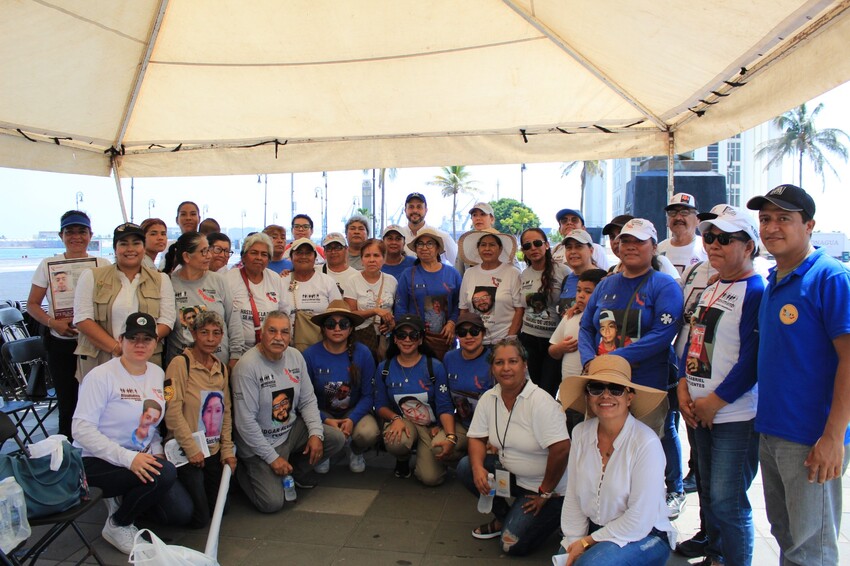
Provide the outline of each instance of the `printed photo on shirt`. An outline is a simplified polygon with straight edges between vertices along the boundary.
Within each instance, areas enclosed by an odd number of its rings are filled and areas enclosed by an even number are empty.
[[[445,296],[428,296],[425,298],[424,319],[426,330],[436,333],[440,333],[446,322],[447,308],[447,300]]]
[[[208,445],[212,445],[218,443],[220,439],[224,412],[224,404],[223,393],[220,391],[210,391],[202,390],[200,393],[201,404],[199,417],[198,430],[204,430]]]
[[[294,388],[288,388],[277,390],[272,392],[272,420],[279,423],[284,423],[289,420],[292,409],[292,403],[294,395]]]
[[[325,406],[328,412],[332,414],[335,418],[342,418],[347,412],[351,405],[351,388],[348,382],[337,381],[335,382],[328,382],[324,387],[323,392],[325,396]]]
[[[491,313],[495,303],[495,298],[497,287],[491,286],[475,286],[471,299],[472,306],[474,311],[482,315]]]
[[[139,423],[138,427],[134,429],[131,435],[131,441],[133,446],[140,451],[145,451],[149,446],[154,433],[154,429],[160,420],[163,413],[162,405],[157,401],[153,399],[145,399],[142,406],[142,412],[139,419]]]
[[[183,342],[190,344],[194,342],[190,331],[198,315],[201,312],[206,310],[205,305],[195,305],[179,308],[178,309],[178,313],[180,325],[180,330],[183,336]]]
[[[686,362],[686,371],[688,375],[705,379],[711,379],[712,366],[711,362],[717,327],[724,313],[722,309],[710,308],[703,311],[704,307],[700,307],[692,318],[691,322],[689,343]]]
[[[436,421],[435,415],[428,403],[428,394],[424,392],[413,394],[397,394],[393,396],[404,417],[415,424],[424,425],[428,425]]]
[[[547,309],[548,303],[548,299],[547,294],[539,292],[525,294],[525,302],[527,306],[527,313],[539,318],[549,318],[549,313]]]
[[[472,418],[478,402],[478,397],[472,394],[465,392],[452,390],[451,395],[453,403],[456,409],[458,418],[463,422],[469,422]]]
[[[597,350],[597,355],[602,355],[612,352],[620,347],[629,345],[633,342],[629,336],[625,336],[625,340],[621,335],[621,325],[618,323],[615,312],[611,310],[602,310],[599,314],[599,330],[601,337]]]

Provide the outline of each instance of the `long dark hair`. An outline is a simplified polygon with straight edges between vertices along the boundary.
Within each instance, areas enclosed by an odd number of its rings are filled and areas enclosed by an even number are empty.
[[[550,293],[554,278],[554,263],[550,248],[545,249],[544,268],[541,277],[541,285],[538,291],[548,297]],[[532,231],[538,233],[543,241],[548,244],[548,238],[541,228],[533,227],[523,231],[520,236],[520,244],[525,234]],[[523,253],[525,263],[531,267],[531,262]]]
[[[207,237],[195,231],[190,231],[181,235],[173,245],[167,251],[165,264],[163,272],[170,275],[178,265],[182,266],[186,263],[183,257],[183,253],[194,253],[202,244],[202,240],[206,241]]]
[[[345,316],[345,313],[335,313],[347,318],[351,322],[350,331],[347,340],[346,352],[347,352],[349,363],[348,369],[349,383],[352,389],[359,388],[361,377],[361,369],[354,361],[354,355],[356,344],[354,333],[355,333],[355,326],[351,318]],[[326,337],[326,333],[329,331],[322,326],[322,333],[323,341]]]

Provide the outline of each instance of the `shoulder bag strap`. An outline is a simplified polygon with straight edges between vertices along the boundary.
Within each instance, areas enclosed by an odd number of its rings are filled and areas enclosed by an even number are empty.
[[[255,343],[259,344],[261,340],[261,323],[258,311],[249,283],[244,266],[239,270],[243,281],[246,287],[252,311],[252,315],[255,335]]]
[[[620,337],[620,343],[621,345],[625,343],[628,319],[629,312],[636,298],[639,291],[652,274],[652,268],[643,278],[631,296],[626,308],[624,314]]]

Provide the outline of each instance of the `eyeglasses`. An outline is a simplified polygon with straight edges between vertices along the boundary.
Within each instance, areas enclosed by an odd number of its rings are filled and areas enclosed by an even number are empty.
[[[234,253],[232,250],[220,247],[221,246],[213,246],[213,247],[209,249],[213,252],[211,253],[218,255],[223,254],[228,256],[232,256]]]
[[[545,242],[542,240],[537,239],[539,240],[534,240],[530,242],[523,243],[521,247],[523,251],[527,251],[534,247],[538,248],[543,246]]]
[[[310,224],[293,224],[292,227],[294,231],[296,229],[301,230],[309,230],[312,228]]]
[[[400,341],[402,341],[408,338],[413,341],[418,341],[421,337],[421,333],[417,330],[406,331],[402,330],[398,330],[394,332],[394,337]]]
[[[483,329],[476,327],[463,327],[456,330],[457,337],[463,338],[469,335],[476,337],[480,335]]]
[[[325,329],[329,330],[333,330],[338,326],[342,330],[346,330],[351,328],[352,324],[350,320],[346,318],[336,320],[329,318],[324,321],[322,325]]]
[[[723,246],[727,246],[734,240],[744,242],[748,241],[745,238],[731,234],[727,233],[721,233],[717,234],[708,232],[710,233],[703,234],[703,239],[706,244],[710,245],[717,241]]]
[[[418,240],[415,244],[416,249],[417,248],[427,248],[432,249],[437,247],[437,243],[432,240],[428,240],[426,241],[422,240]]]
[[[677,216],[687,217],[697,213],[694,209],[685,208],[683,209],[674,209],[666,211],[667,218],[674,218]]]
[[[285,409],[289,408],[290,404],[289,400],[288,399],[284,399],[284,400],[278,403],[272,405],[272,409],[275,410],[281,409]]]
[[[210,255],[211,251],[212,250],[208,247],[205,248],[197,249],[196,252],[205,257]]]
[[[586,386],[586,390],[589,395],[593,397],[601,396],[606,389],[608,390],[611,396],[618,397],[623,396],[627,389],[625,385],[599,382],[589,382]]]

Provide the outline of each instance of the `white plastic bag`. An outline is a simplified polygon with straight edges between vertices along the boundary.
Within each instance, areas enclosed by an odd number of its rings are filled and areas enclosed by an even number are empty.
[[[133,549],[129,557],[129,563],[147,566],[219,566],[218,561],[196,550],[180,546],[166,544],[148,529],[141,529],[136,536]],[[143,533],[147,533],[152,542],[148,542],[142,538]]]

